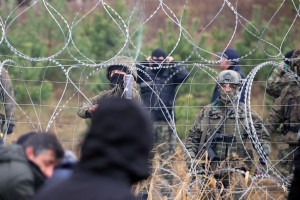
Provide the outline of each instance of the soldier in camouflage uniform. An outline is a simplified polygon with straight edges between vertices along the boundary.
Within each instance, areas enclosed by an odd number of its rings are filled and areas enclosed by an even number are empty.
[[[4,138],[5,134],[10,134],[13,132],[14,126],[16,120],[15,113],[15,98],[12,83],[9,76],[7,70],[2,67],[0,72],[0,76],[1,90],[0,89],[1,98],[3,105],[1,111],[2,111],[0,115],[0,132],[1,130],[0,139],[0,144],[4,143]]]
[[[269,95],[274,97],[275,98],[279,97],[283,89],[289,84],[290,80],[289,76],[287,76],[285,70],[289,69],[290,63],[291,63],[290,60],[294,52],[294,50],[291,50],[285,54],[284,59],[280,64],[280,68],[282,69],[277,68],[276,67],[269,78],[268,77],[266,91]]]
[[[133,74],[134,80],[132,86],[132,98],[139,102],[141,102],[139,93],[136,88],[136,84],[135,80],[137,79],[137,72],[135,66],[135,62],[131,58],[123,56],[117,56],[106,64],[108,65],[107,72],[107,78],[110,83],[110,88],[107,90],[101,92],[96,96],[82,102],[80,104],[77,111],[78,116],[82,118],[92,118],[93,113],[99,105],[99,101],[103,98],[114,97],[119,97],[124,96],[124,76],[127,74]]]
[[[271,96],[275,98],[273,104],[278,97],[279,97],[283,90],[289,83],[292,80],[285,71],[290,68],[291,62],[290,60],[295,50],[291,50],[286,53],[283,60],[280,64],[280,68],[275,68],[272,73],[270,77],[268,78],[267,83],[266,92]],[[278,152],[276,156],[276,160],[274,162],[275,164],[285,156],[281,154],[283,151],[284,153],[286,146],[281,144],[282,140],[282,136],[281,134],[283,130],[283,124],[280,124],[275,131],[272,132],[272,142],[273,140],[272,147],[273,147],[278,150]],[[285,168],[284,163],[279,163],[279,164],[275,166],[281,173],[285,173],[287,171]]]
[[[299,83],[300,67],[300,49],[296,49],[292,57],[290,69],[296,73],[292,74],[289,74],[291,80],[287,86],[283,90],[280,95],[276,100],[270,111],[266,127],[270,134],[275,134],[278,127],[283,123],[282,132],[280,135],[279,144],[279,156],[278,154],[279,163],[277,167],[281,173],[286,176],[291,175],[292,171],[293,165],[292,161],[294,156],[294,151],[297,145],[297,138],[299,134],[300,128],[300,87]]]
[[[218,170],[226,168],[233,168],[253,172],[254,170],[252,166],[253,161],[257,161],[261,154],[256,154],[258,149],[264,151],[264,156],[267,156],[271,150],[269,142],[270,138],[268,134],[262,125],[262,120],[255,112],[247,113],[244,109],[244,104],[237,102],[239,89],[241,85],[241,79],[239,74],[232,70],[224,70],[219,75],[217,79],[218,89],[220,93],[220,97],[211,104],[203,108],[198,115],[194,124],[190,130],[188,138],[186,143],[186,147],[191,157],[186,156],[187,161],[191,163],[190,167],[194,168],[193,164],[195,159],[204,159],[205,152],[208,152],[208,156],[210,160],[210,166],[197,166],[201,169],[204,167],[215,174],[219,174],[218,177],[222,179],[223,184],[227,187],[230,174],[230,172],[218,173]],[[250,126],[249,115],[251,114],[255,131]],[[256,140],[250,139],[256,137]],[[257,140],[260,142],[252,142]]]

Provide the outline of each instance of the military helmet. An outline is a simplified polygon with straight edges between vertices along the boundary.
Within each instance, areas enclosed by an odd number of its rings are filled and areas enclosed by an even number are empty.
[[[137,77],[137,72],[134,60],[128,57],[124,56],[116,56],[108,62],[104,64],[109,67],[107,67],[107,79],[109,79],[109,77],[111,70],[118,68],[120,68],[125,72],[128,74],[132,74],[136,81]]]
[[[220,93],[220,97],[221,101],[226,102],[234,102],[238,99],[238,95],[240,87],[242,84],[242,80],[240,75],[238,72],[231,70],[225,70],[221,72],[217,78],[217,81],[219,85],[218,90]],[[230,91],[225,91],[221,86],[223,84],[231,84],[237,86],[232,88]]]
[[[291,66],[290,66],[292,71],[295,72],[299,77],[300,75],[300,49],[296,49],[294,52],[293,56],[290,58],[292,58],[291,62]]]
[[[217,78],[217,82],[220,84],[224,84],[225,83],[239,85],[239,87],[242,83],[241,77],[239,73],[235,71],[231,70],[225,70],[221,72]]]

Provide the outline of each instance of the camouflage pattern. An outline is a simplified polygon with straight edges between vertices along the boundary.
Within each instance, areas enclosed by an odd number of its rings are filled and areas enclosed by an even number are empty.
[[[168,123],[169,122],[161,121],[156,121],[155,123],[154,121],[155,132],[154,139],[157,151],[161,157],[161,158],[165,160],[167,159],[174,154],[175,150],[176,143],[176,139],[175,135],[172,130]]]
[[[186,143],[186,147],[192,159],[202,158],[205,152],[205,144],[216,131],[218,131],[224,136],[232,139],[225,141],[227,140],[216,141],[213,149],[215,152],[217,157],[222,161],[227,160],[226,165],[235,168],[243,169],[248,171],[252,171],[252,161],[256,152],[248,135],[249,131],[247,129],[248,125],[246,121],[246,115],[243,109],[244,104],[240,103],[238,108],[234,107],[230,104],[224,105],[222,101],[219,99],[202,109],[198,115],[194,124],[190,130],[188,138]],[[262,125],[262,120],[256,113],[252,112],[251,114],[257,136],[267,154],[270,153],[270,137]],[[219,162],[215,163],[211,163],[211,169],[215,170]]]
[[[77,113],[79,117],[84,118],[90,118],[92,117],[90,113],[87,112],[91,106],[99,103],[99,101],[103,98],[114,97],[120,97],[123,93],[124,92],[122,87],[118,86],[116,86],[112,88],[111,89],[105,90],[101,92],[97,95],[89,99],[89,101],[87,100],[84,101],[80,103],[80,104],[78,107]],[[137,90],[135,85],[133,89],[132,88],[133,94],[133,99],[134,99],[140,103],[141,103],[141,98],[138,91]]]
[[[279,68],[275,68],[273,72],[269,78],[268,77],[266,91],[270,96],[276,97],[275,98],[279,97],[282,91],[289,83],[291,81],[287,74],[286,75],[285,71]]]
[[[5,117],[6,124],[10,123],[11,124],[15,124],[16,120],[15,111],[15,98],[14,93],[13,86],[8,73],[6,69],[2,68],[1,71],[1,75],[0,79],[1,85],[1,99],[3,104],[1,109],[0,113],[3,113]],[[7,126],[6,125],[1,127],[0,127],[2,132],[6,131],[2,129]]]
[[[136,81],[137,79],[137,72],[134,60],[128,57],[124,56],[117,56],[115,57],[103,65],[107,65],[107,79],[109,79],[109,70],[110,66],[118,65],[126,67],[128,69],[128,73],[132,74],[134,77]]]
[[[161,164],[160,168],[166,169],[171,171],[172,169],[171,164],[173,163],[169,160],[172,160],[172,156],[173,156],[175,152],[176,142],[176,137],[168,123],[169,122],[163,121],[155,121],[154,124],[154,144],[155,142],[154,153],[160,156],[160,164]],[[166,180],[166,185],[162,186],[161,192],[163,196],[168,196],[172,191],[171,187],[172,183],[173,177],[170,173],[165,170],[160,170],[160,174],[163,179]]]
[[[287,87],[283,90],[281,94],[276,100],[270,111],[269,116],[267,120],[266,127],[271,135],[278,134],[276,130],[283,123],[282,131],[280,135],[279,134],[280,139],[278,144],[279,152],[278,159],[280,160],[284,158],[284,160],[280,161],[278,170],[283,169],[281,172],[286,175],[292,173],[292,160],[294,156],[292,152],[295,148],[297,143],[297,136],[299,131],[300,125],[300,92],[298,83],[295,81],[289,83]]]

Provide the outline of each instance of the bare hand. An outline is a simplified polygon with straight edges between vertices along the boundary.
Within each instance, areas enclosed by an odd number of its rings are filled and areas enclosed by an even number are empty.
[[[95,112],[96,109],[98,108],[99,104],[95,104],[91,106],[88,110],[88,112],[92,113]]]

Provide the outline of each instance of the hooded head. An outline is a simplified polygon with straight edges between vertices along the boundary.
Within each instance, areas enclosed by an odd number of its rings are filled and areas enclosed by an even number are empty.
[[[108,65],[107,70],[107,78],[110,82],[111,87],[112,86],[119,85],[123,85],[124,81],[124,75],[127,74],[132,74],[135,80],[137,79],[137,71],[135,66],[135,62],[131,58],[124,56],[116,56],[105,65]]]
[[[162,66],[164,60],[166,59],[167,55],[167,53],[162,48],[158,48],[154,50],[153,50],[151,55],[151,59],[153,63],[152,62],[152,67],[161,67],[161,64]]]
[[[139,104],[132,100],[116,98],[112,98],[108,99],[103,99],[95,113],[89,130],[84,140],[82,147],[82,156],[79,165],[79,169],[90,171],[99,174],[122,174],[129,177],[131,183],[133,183],[148,177],[151,170],[149,168],[148,158],[152,147],[153,139],[153,127],[150,118]]]

